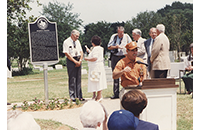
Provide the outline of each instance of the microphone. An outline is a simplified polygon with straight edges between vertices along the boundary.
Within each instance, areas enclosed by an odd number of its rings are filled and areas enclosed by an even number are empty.
[[[138,61],[135,62],[139,64],[143,64],[147,66],[149,65],[145,63],[138,60]]]

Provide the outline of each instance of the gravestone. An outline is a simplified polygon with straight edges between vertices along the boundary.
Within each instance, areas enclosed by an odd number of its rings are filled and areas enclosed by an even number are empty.
[[[82,75],[87,74],[87,70],[85,69],[81,69],[81,73]]]
[[[175,60],[175,56],[174,51],[169,51],[169,57],[171,62],[174,62]]]
[[[61,65],[55,65],[55,69],[58,70],[59,69],[63,69],[63,66]]]

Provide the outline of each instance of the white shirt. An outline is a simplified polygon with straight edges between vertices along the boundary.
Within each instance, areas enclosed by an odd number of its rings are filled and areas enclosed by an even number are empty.
[[[126,44],[132,42],[132,41],[129,35],[128,34],[124,34],[122,39],[119,38],[117,33],[115,34],[113,34],[110,39],[108,45],[108,47],[113,46],[119,45],[123,47],[123,49],[118,49],[118,53],[114,54],[116,55],[123,56],[121,55],[127,54],[126,51],[126,47],[125,49]],[[116,35],[117,36],[116,43],[114,43],[114,39]],[[112,53],[112,50],[111,51]]]
[[[84,128],[81,130],[97,130],[94,128]]]
[[[137,56],[143,59],[144,61],[146,58],[145,54],[146,56],[145,52],[146,54],[146,52],[144,44],[145,43],[143,42],[147,40],[141,37],[138,39],[137,45],[138,49],[138,51]]]
[[[81,53],[79,52],[83,51],[79,40],[76,40],[75,43],[75,47],[73,41],[71,38],[71,37],[67,38],[63,43],[63,53],[67,53],[73,57],[80,56],[81,56]]]
[[[149,53],[151,56],[151,53],[153,42],[154,39],[151,38],[151,40],[149,48]]]
[[[88,66],[91,66],[101,63],[103,64],[104,60],[103,56],[104,48],[100,46],[95,46],[89,54],[88,57],[92,57],[95,58],[93,57],[97,58],[97,60],[92,62],[90,61],[88,61]]]

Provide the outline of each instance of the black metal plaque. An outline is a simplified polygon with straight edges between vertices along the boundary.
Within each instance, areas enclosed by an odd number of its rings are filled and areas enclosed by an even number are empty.
[[[40,17],[33,23],[29,23],[29,37],[31,61],[33,63],[54,62],[58,62],[59,60],[58,46],[57,31],[57,27],[55,22],[50,22],[44,17]]]

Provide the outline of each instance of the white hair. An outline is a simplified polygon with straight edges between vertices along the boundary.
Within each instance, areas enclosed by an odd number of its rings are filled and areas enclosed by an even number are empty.
[[[71,34],[78,35],[80,35],[80,32],[79,31],[74,29],[74,30],[71,31]]]
[[[118,28],[117,26],[117,30],[123,31],[124,33],[124,29],[125,30],[123,26],[119,26]]]
[[[89,101],[85,103],[82,108],[80,114],[80,119],[82,123],[85,128],[96,128],[98,124],[98,123],[102,123],[105,117],[105,113],[102,106],[100,105],[101,104],[95,101]]]
[[[165,26],[162,24],[158,24],[156,27],[156,28],[159,32],[163,32],[164,34],[165,30]]]
[[[140,29],[136,29],[132,30],[132,33],[134,33],[138,35],[142,36],[142,33]]]
[[[41,130],[40,126],[37,124],[32,115],[26,112],[23,112],[15,110],[16,111],[8,111],[7,114],[7,130]]]

